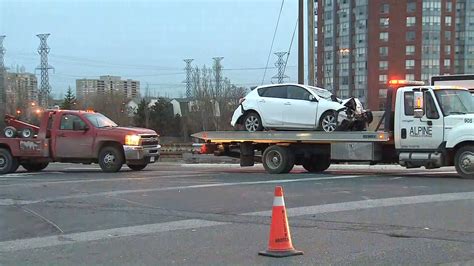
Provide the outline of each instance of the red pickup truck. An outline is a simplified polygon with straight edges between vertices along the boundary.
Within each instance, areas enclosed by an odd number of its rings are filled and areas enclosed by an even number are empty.
[[[39,127],[34,126],[14,119],[10,116],[5,116],[5,122],[9,125],[4,132],[5,137],[0,137],[0,174],[12,173],[16,171],[20,165],[29,172],[40,171],[47,167],[50,162],[81,163],[85,164],[98,163],[104,172],[118,172],[125,163],[133,170],[138,171],[143,169],[150,163],[156,162],[160,155],[159,136],[155,131],[141,128],[130,128],[120,127],[104,115],[95,112],[70,110],[47,110],[42,113]],[[12,129],[22,132],[32,132],[27,134],[19,134],[24,137],[16,137],[17,132]]]

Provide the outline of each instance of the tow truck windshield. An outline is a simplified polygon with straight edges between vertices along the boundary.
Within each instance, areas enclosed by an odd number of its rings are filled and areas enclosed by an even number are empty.
[[[470,114],[474,113],[474,103],[473,99],[471,95],[468,91],[464,90],[456,89],[449,89],[445,90],[436,90],[435,93],[444,115],[447,116],[457,114]]]
[[[94,113],[90,114],[86,114],[85,117],[97,128],[115,127],[119,126],[117,124],[105,116],[101,114],[97,113]]]

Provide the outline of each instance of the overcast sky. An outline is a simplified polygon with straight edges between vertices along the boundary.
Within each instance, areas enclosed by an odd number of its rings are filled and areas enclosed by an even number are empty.
[[[95,78],[101,75],[115,75],[140,80],[142,89],[148,84],[154,92],[164,96],[179,97],[184,91],[184,58],[194,58],[193,65],[212,65],[212,57],[222,56],[224,69],[230,69],[223,72],[234,84],[248,86],[260,84],[264,73],[264,69],[250,70],[241,69],[265,67],[277,19],[281,4],[280,0],[131,0],[60,0],[55,1],[37,0],[0,0],[0,35],[6,35],[4,46],[6,48],[5,63],[8,67],[23,65],[27,72],[34,72],[40,60],[37,50],[40,41],[35,35],[39,33],[52,33],[47,42],[51,49],[49,62],[56,70],[49,75],[53,93],[57,96],[69,86],[75,88],[75,78]],[[297,17],[297,0],[285,0],[279,26],[274,44],[273,51],[288,51]],[[297,80],[296,63],[297,36],[294,42],[288,65],[287,73],[293,82]],[[269,83],[272,76],[276,74],[276,69],[268,69],[265,82]],[[273,67],[277,57],[272,54],[269,66]]]

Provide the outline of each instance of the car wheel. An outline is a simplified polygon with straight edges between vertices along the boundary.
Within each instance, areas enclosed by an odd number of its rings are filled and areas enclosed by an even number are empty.
[[[262,121],[260,116],[255,112],[249,112],[245,117],[243,120],[243,124],[246,131],[251,132],[262,131],[263,129]]]
[[[26,128],[27,129],[23,129],[21,132],[21,137],[24,138],[29,138],[33,137],[34,133],[32,129]]]
[[[16,137],[17,133],[17,132],[16,128],[11,126],[8,126],[4,128],[4,136],[7,138],[12,138]]]
[[[44,169],[48,166],[49,163],[24,163],[20,165],[29,172],[38,172]]]
[[[136,171],[140,171],[144,169],[145,167],[146,169],[147,164],[143,164],[133,165],[129,164],[127,165],[131,170]]]
[[[336,130],[337,126],[337,113],[334,111],[327,111],[320,117],[319,128],[326,132],[332,132]]]
[[[124,156],[122,151],[121,151],[116,147],[113,146],[110,146],[102,148],[99,154],[99,164],[101,168],[104,172],[117,172],[121,169],[124,162]]]

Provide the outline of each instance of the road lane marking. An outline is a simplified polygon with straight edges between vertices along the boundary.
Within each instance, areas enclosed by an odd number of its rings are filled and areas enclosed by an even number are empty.
[[[474,200],[474,192],[462,192],[458,193],[450,193],[427,195],[413,196],[389,198],[377,199],[373,199],[357,201],[309,206],[291,208],[287,210],[288,215],[293,216],[313,215],[323,213],[348,211],[384,207],[418,204],[423,203],[445,202],[449,201],[468,200]],[[270,216],[272,211],[261,211],[257,212],[247,213],[243,215],[262,216]]]
[[[228,223],[210,221],[195,219],[190,219],[188,220],[183,220],[170,222],[132,226],[100,230],[76,233],[58,235],[8,241],[0,242],[0,252],[11,252],[30,249],[41,248],[70,244],[87,242],[100,240],[104,240],[122,237],[150,234],[180,230],[195,229],[226,224]]]
[[[133,226],[66,234],[15,240],[0,242],[0,252],[8,252],[65,245],[70,244],[104,240],[122,237],[129,237],[138,235],[153,234],[172,231],[210,227],[215,226],[233,224],[230,222],[220,222],[198,219],[189,219],[177,221]],[[462,192],[460,193],[451,193],[415,196],[368,200],[319,205],[291,208],[287,208],[287,212],[289,216],[298,216],[356,210],[376,208],[380,207],[399,206],[414,204],[452,201],[463,200],[474,200],[474,192]],[[239,215],[260,216],[270,216],[272,211],[264,211],[262,212],[252,212]]]
[[[219,183],[202,184],[186,186],[168,187],[164,187],[144,189],[126,190],[110,191],[94,193],[84,193],[72,195],[46,198],[34,200],[0,199],[0,206],[22,205],[39,203],[51,201],[96,197],[100,196],[111,197],[124,194],[140,193],[153,192],[192,189],[224,187],[246,185],[269,184],[276,184],[298,182],[302,182],[327,180],[350,179],[360,177],[368,177],[366,176],[329,176],[327,177],[305,178],[293,179],[253,181],[241,182]]]

